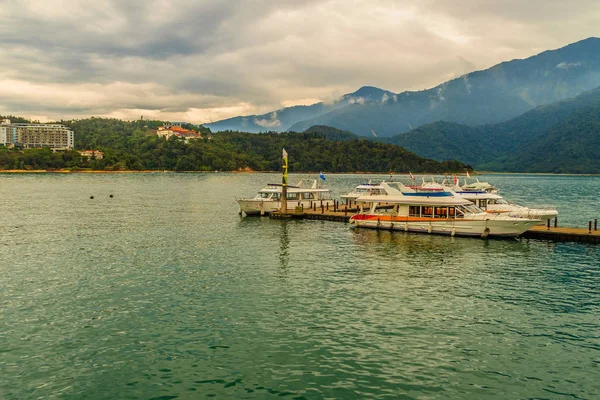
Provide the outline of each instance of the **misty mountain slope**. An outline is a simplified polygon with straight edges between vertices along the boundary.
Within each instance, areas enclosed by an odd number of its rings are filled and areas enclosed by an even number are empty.
[[[504,62],[488,69],[467,74],[425,91],[415,92],[405,92],[389,98],[380,104],[370,103],[341,108],[293,125],[290,130],[300,131],[317,124],[331,126],[368,137],[374,131],[381,137],[388,137],[425,124],[441,120],[475,126],[483,124],[501,122],[521,114],[538,106],[570,98],[600,85],[600,38],[590,38],[556,50],[547,51],[526,59]]]
[[[299,106],[289,107],[261,115],[254,115],[235,117],[204,125],[210,128],[212,132],[225,131],[238,131],[256,133],[270,131],[275,131],[279,132],[284,131],[299,120],[312,118],[316,116],[324,114],[333,109],[333,106],[328,106],[323,103],[318,103],[308,106]]]
[[[511,120],[501,123],[472,127],[449,122],[440,122],[424,125],[410,132],[399,134],[385,141],[399,145],[424,157],[428,157],[438,160],[459,159],[472,164],[478,168],[497,171],[564,172],[591,173],[596,170],[600,171],[600,145],[598,141],[600,137],[600,87],[571,99],[539,107]]]
[[[203,125],[208,127],[214,132],[231,130],[255,133],[270,131],[281,132],[289,130],[296,123],[303,120],[311,119],[350,105],[370,103],[374,102],[379,103],[389,98],[393,98],[394,93],[370,86],[365,86],[354,92],[340,97],[336,102],[330,103],[325,103],[321,102],[308,106],[296,106],[283,108],[266,114],[235,117]]]

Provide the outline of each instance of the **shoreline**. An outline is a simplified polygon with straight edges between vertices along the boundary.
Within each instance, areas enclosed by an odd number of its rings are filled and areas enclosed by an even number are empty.
[[[0,174],[24,174],[28,173],[35,174],[107,174],[132,174],[145,173],[149,174],[154,173],[223,173],[256,174],[261,173],[270,174],[281,174],[281,171],[263,171],[243,170],[221,171],[185,171],[163,170],[122,170],[118,171],[102,170],[78,170],[74,171],[66,169],[50,170],[0,170]],[[555,173],[547,172],[505,172],[483,171],[481,172],[472,173],[473,177],[484,175],[532,175],[555,176],[600,176],[600,174]],[[328,172],[324,172],[329,175],[389,175],[389,172],[365,172],[361,171],[347,172]],[[441,176],[445,174],[431,173],[416,173],[413,175]],[[308,172],[298,171],[290,174],[319,174],[313,171]],[[409,172],[404,173],[403,172],[393,173],[393,176],[408,176]],[[456,176],[465,177],[463,173]]]

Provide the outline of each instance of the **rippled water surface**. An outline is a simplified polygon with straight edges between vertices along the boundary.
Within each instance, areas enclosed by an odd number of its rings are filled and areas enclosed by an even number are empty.
[[[126,398],[162,399],[229,398],[450,399],[503,398],[600,399],[600,246],[520,240],[485,240],[351,229],[343,223],[312,221],[285,221],[239,217],[234,197],[254,194],[263,184],[279,181],[278,175],[254,174],[158,174],[118,175],[0,175],[0,399],[46,398],[91,399]],[[600,177],[494,175],[485,178],[500,187],[506,198],[528,204],[552,204],[559,207],[561,223],[582,226],[599,214]],[[348,191],[367,177],[334,174],[327,179],[337,193]]]

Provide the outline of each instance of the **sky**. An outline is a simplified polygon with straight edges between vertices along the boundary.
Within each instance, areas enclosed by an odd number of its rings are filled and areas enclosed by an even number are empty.
[[[205,123],[235,116],[264,113],[286,106],[328,101],[367,85],[397,92],[426,89],[474,70],[485,69],[503,61],[526,57],[600,34],[600,0],[501,0],[213,0],[0,0],[0,115],[11,114],[44,121],[104,116],[131,120],[140,118]]]

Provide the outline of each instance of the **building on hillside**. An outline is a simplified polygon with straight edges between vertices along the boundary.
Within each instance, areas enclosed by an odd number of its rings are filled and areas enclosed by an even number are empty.
[[[100,151],[96,150],[85,150],[79,152],[82,157],[86,157],[88,160],[93,159],[100,160],[104,158],[104,153]]]
[[[12,137],[14,136],[13,130],[11,126],[11,121],[7,119],[0,121],[0,144],[3,145],[8,146],[16,142],[16,137]]]
[[[63,125],[57,124],[13,123],[9,120],[3,120],[0,124],[0,143],[8,147],[21,146],[24,148],[31,148],[48,147],[54,150],[68,150],[74,148],[74,132]]]
[[[181,124],[166,124],[157,128],[156,134],[159,136],[164,137],[168,139],[173,136],[175,136],[187,139],[196,138],[202,138],[200,132],[196,132],[193,130],[189,130],[181,127]]]

